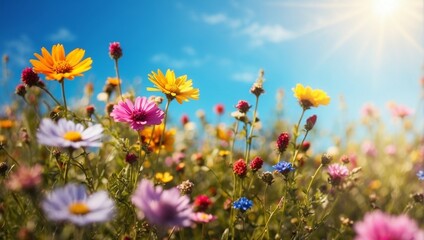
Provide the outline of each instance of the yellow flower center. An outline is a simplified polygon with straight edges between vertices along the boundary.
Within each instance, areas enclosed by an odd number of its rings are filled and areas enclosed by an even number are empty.
[[[63,61],[64,60],[56,62],[55,62],[53,67],[53,71],[57,73],[68,73],[72,71],[72,67],[67,61]]]
[[[166,84],[165,87],[165,89],[169,91],[169,93],[172,97],[176,97],[174,96],[178,95],[179,91],[179,87],[177,85],[173,84]]]
[[[77,202],[75,203],[70,204],[69,208],[68,208],[70,213],[80,215],[84,215],[90,212],[90,210],[86,203]]]
[[[70,132],[66,132],[63,137],[64,139],[74,142],[80,141],[82,140],[82,136],[80,132],[72,131],[68,131]]]

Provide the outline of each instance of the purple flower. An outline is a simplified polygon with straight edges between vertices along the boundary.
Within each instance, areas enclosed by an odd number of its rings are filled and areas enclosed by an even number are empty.
[[[132,203],[140,210],[139,215],[140,219],[144,217],[152,224],[164,227],[189,227],[192,223],[192,217],[193,211],[188,196],[182,196],[176,187],[168,190],[164,190],[159,186],[155,187],[151,181],[144,179],[139,182],[136,192],[132,196]]]
[[[415,221],[409,218],[407,215],[393,216],[388,215],[380,211],[373,211],[375,212],[367,213],[362,221],[355,224],[354,227],[356,234],[355,240],[380,240],[384,239],[409,240],[419,240],[424,239],[424,232],[419,229]]]
[[[99,147],[102,145],[101,140],[103,129],[103,127],[99,124],[94,125],[86,128],[80,123],[75,124],[73,121],[69,121],[63,118],[58,121],[57,124],[50,119],[44,118],[41,123],[37,132],[37,138],[39,143],[49,146],[62,147],[70,147],[75,149],[81,147]]]
[[[88,195],[84,186],[85,185],[68,184],[63,187],[55,189],[53,192],[49,193],[42,203],[42,208],[46,214],[47,218],[54,221],[69,221],[80,226],[96,222],[103,222],[111,220],[115,212],[114,202],[109,197],[107,191],[99,191],[91,195]]]
[[[421,171],[417,171],[419,172],[416,174],[419,180],[423,181],[424,179],[424,171],[423,170],[419,170]]]
[[[155,102],[149,100],[145,97],[137,97],[134,103],[128,99],[121,101],[116,105],[114,107],[112,112],[109,116],[113,117],[116,122],[125,122],[130,124],[132,129],[136,130],[136,131],[144,129],[144,127],[152,125],[160,125],[164,116],[164,112],[157,106]]]
[[[339,164],[332,164],[328,166],[328,172],[331,184],[336,185],[340,184],[349,174],[349,171],[347,167],[343,165]]]

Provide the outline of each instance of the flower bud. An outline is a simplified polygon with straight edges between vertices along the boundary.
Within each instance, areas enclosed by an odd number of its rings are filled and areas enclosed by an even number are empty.
[[[240,113],[247,113],[251,107],[247,101],[241,100],[240,100],[235,107],[238,109]]]
[[[309,117],[306,121],[306,123],[304,127],[306,131],[308,131],[312,130],[316,122],[317,118],[317,116],[315,115],[313,115]]]
[[[112,42],[114,43],[110,43],[109,50],[109,54],[112,59],[117,60],[122,57],[123,53],[122,54],[122,49],[119,42]]]
[[[125,159],[126,162],[130,164],[132,164],[136,162],[137,162],[138,158],[136,154],[132,153],[127,153]]]
[[[191,181],[187,180],[185,181],[184,181],[180,184],[177,186],[177,188],[180,192],[183,195],[187,195],[191,194],[191,193],[193,189],[194,185]]]
[[[288,146],[290,138],[290,135],[286,132],[282,132],[277,139],[276,144],[278,150],[280,154],[284,153]]]
[[[22,97],[24,97],[27,92],[24,84],[18,84],[15,91],[16,94]]]
[[[233,172],[240,177],[244,177],[246,175],[247,171],[247,166],[244,160],[245,159],[240,159],[235,162],[234,161],[233,168]]]
[[[29,87],[31,87],[37,85],[39,78],[38,74],[34,72],[32,68],[28,67],[22,71],[21,77],[21,81]]]
[[[268,171],[264,172],[260,175],[261,180],[267,184],[267,185],[271,185],[274,181],[274,177],[272,173]]]
[[[321,164],[325,165],[330,163],[332,161],[333,157],[332,155],[325,153],[321,156]]]
[[[262,158],[261,158],[257,156],[258,157],[256,157],[251,161],[249,166],[251,170],[255,172],[259,170],[261,167],[262,169],[263,162]]]

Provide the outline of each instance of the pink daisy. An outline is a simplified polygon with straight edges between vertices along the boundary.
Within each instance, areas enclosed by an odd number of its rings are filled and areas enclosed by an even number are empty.
[[[157,106],[155,102],[150,101],[145,97],[138,97],[135,99],[135,103],[128,99],[121,101],[116,105],[114,107],[112,112],[109,116],[113,117],[116,122],[125,122],[130,124],[132,129],[137,130],[142,130],[145,126],[156,125],[160,125],[164,116],[164,112]]]

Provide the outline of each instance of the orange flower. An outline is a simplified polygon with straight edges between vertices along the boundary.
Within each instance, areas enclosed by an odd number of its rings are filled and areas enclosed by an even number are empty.
[[[33,55],[39,60],[31,59],[30,61],[33,66],[34,72],[39,73],[45,74],[47,80],[56,80],[60,81],[66,78],[72,80],[77,76],[83,76],[82,73],[91,69],[92,59],[90,58],[83,59],[85,52],[85,50],[79,48],[75,49],[65,56],[65,52],[64,48],[62,44],[57,44],[52,47],[52,54],[49,53],[44,46],[41,50],[43,55],[36,53]]]
[[[6,119],[0,119],[0,130],[1,128],[8,129],[9,129],[13,127],[14,123],[12,120]]]
[[[174,129],[166,130],[163,138],[161,146],[160,145],[160,138],[162,134],[164,126],[164,124],[160,124],[162,125],[157,125],[153,127],[149,127],[139,131],[139,133],[143,141],[143,144],[147,144],[150,142],[149,146],[153,151],[158,152],[160,148],[162,148],[169,152],[172,152],[174,147],[175,138],[176,130]],[[152,132],[153,128],[154,130],[152,134]]]

